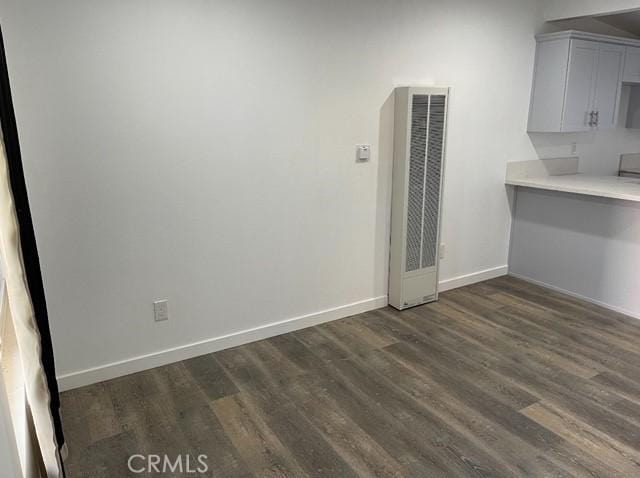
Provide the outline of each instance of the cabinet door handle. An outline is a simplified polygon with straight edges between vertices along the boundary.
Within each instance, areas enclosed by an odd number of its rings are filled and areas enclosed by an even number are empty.
[[[595,114],[595,126],[597,127],[599,123],[599,111],[596,111]]]
[[[594,118],[595,112],[593,111],[592,110],[589,114],[589,118],[588,126],[593,127],[594,125]]]

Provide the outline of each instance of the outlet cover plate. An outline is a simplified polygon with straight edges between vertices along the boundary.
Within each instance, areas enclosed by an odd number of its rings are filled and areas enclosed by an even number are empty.
[[[154,308],[154,319],[156,322],[165,321],[169,319],[168,308],[168,300],[161,300],[153,302]]]

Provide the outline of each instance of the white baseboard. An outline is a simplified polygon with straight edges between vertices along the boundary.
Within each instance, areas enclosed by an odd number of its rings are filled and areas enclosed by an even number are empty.
[[[244,344],[346,317],[383,307],[388,304],[388,299],[385,295],[281,321],[190,344],[185,345],[92,368],[58,376],[58,384],[61,391],[68,390],[161,366]]]
[[[241,331],[230,334],[193,343],[92,368],[58,376],[58,384],[61,391],[68,390],[130,374],[248,343],[331,321],[383,307],[388,304],[388,299],[385,295],[326,310]],[[508,266],[502,266],[446,280],[439,282],[439,291],[443,292],[507,274]]]
[[[443,292],[462,287],[487,280],[506,275],[508,274],[508,266],[506,265],[468,274],[445,280],[439,282],[439,292]]]
[[[606,303],[599,300],[595,299],[549,284],[545,282],[530,278],[520,274],[510,272],[510,275],[514,277],[533,284],[579,299],[618,313],[623,314],[636,319],[640,319],[640,314],[627,310],[623,308]]]

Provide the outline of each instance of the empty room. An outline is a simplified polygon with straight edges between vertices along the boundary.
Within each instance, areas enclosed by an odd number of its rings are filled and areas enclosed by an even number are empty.
[[[251,477],[418,477],[640,477],[640,0],[0,0],[0,478]]]

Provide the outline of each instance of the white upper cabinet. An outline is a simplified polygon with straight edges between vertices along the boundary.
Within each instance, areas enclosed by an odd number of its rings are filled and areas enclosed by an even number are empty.
[[[626,51],[625,64],[623,77],[623,81],[629,83],[640,83],[640,47],[627,46]]]
[[[612,128],[616,126],[619,108],[627,46],[612,40],[624,42],[629,40],[575,32],[563,32],[538,36],[528,129],[529,132],[577,132]]]
[[[592,116],[593,114],[592,101],[597,74],[598,50],[599,45],[595,42],[578,40],[571,40],[570,44],[567,79],[564,94],[564,107],[561,114],[559,131],[587,131],[593,126]]]
[[[598,129],[611,129],[616,127],[622,86],[622,74],[624,66],[625,46],[601,43],[599,48],[598,55],[596,78],[594,85],[594,92],[592,105],[595,112],[595,127]]]

